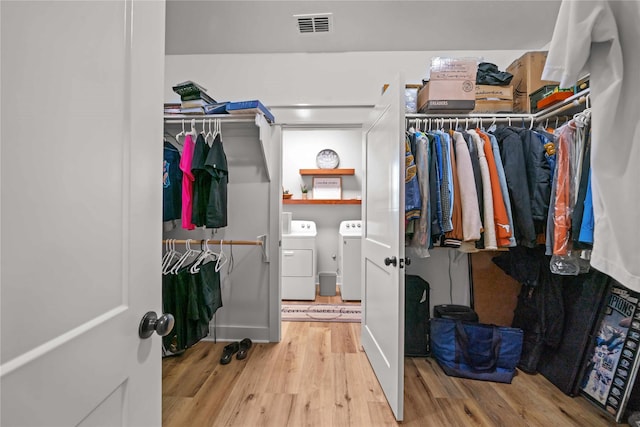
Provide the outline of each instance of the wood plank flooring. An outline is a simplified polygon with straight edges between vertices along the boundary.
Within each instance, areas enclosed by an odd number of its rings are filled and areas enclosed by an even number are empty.
[[[294,427],[305,426],[331,427],[336,426],[397,426],[396,422],[360,344],[360,323],[283,322],[281,343],[254,343],[247,359],[240,361],[234,358],[228,365],[220,365],[219,360],[225,343],[199,342],[181,356],[163,359],[163,427],[254,426]],[[447,377],[432,358],[405,358],[405,409],[403,426],[610,426],[617,425],[582,397],[568,397],[540,375],[529,375],[519,371],[511,385]]]

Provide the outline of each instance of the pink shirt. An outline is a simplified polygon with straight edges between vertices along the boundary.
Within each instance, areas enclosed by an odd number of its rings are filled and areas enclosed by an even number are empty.
[[[180,168],[183,173],[182,184],[182,226],[184,229],[191,230],[195,229],[195,225],[191,221],[192,217],[193,201],[193,190],[194,176],[192,173],[191,168],[195,145],[192,135],[188,134],[185,137],[184,148],[180,162]]]

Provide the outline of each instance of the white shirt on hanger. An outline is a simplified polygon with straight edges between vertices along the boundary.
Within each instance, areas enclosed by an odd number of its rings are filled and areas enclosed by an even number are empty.
[[[640,59],[637,49],[640,44],[640,2],[606,0],[586,1],[564,0],[561,5],[542,79],[560,81],[560,87],[572,87],[586,72],[590,73],[592,113],[592,144],[591,165],[594,215],[595,219],[594,242],[591,265],[632,290],[640,291]]]

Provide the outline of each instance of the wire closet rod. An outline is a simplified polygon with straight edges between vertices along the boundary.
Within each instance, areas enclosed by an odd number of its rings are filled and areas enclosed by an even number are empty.
[[[178,239],[163,239],[162,243],[187,244],[187,243],[200,244],[211,244],[213,245],[222,243],[224,245],[250,245],[261,246],[264,244],[263,241],[257,240],[256,241],[250,240],[216,240],[208,239],[204,240],[194,239],[188,239],[184,240]]]

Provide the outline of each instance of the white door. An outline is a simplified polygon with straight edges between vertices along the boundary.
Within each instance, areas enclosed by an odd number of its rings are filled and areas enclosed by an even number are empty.
[[[138,337],[138,325],[146,311],[161,311],[161,236],[162,107],[164,87],[164,44],[165,6],[163,1],[4,1],[0,2],[1,66],[1,278],[0,425],[5,426],[159,426],[161,422],[161,338],[156,334],[147,340]]]
[[[362,321],[362,344],[382,388],[397,420],[403,419],[404,373],[404,277],[402,265],[404,256],[404,160],[404,134],[403,123],[404,101],[401,95],[404,82],[400,76],[396,76],[387,89],[375,109],[370,122],[365,125],[364,132],[363,226],[362,259],[363,284],[362,295],[363,314]]]

